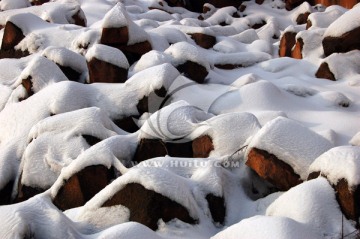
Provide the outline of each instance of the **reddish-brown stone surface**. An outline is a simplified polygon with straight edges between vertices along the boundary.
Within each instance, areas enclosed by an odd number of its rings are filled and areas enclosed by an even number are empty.
[[[327,62],[323,62],[320,66],[315,75],[318,78],[322,78],[334,81],[336,81],[336,79],[334,75],[331,71]]]
[[[53,204],[62,210],[65,210],[77,207],[82,206],[96,194],[110,183],[111,180],[115,178],[113,167],[109,169],[102,165],[94,165],[86,167],[69,178],[59,190],[57,194],[53,199]]]
[[[51,0],[32,0],[30,3],[33,5],[41,5],[50,1]]]
[[[223,197],[219,197],[212,194],[207,194],[206,196],[206,200],[207,200],[210,212],[212,216],[214,222],[218,223],[223,224],[225,220],[226,212],[225,202]]]
[[[347,180],[343,179],[341,179],[334,185],[333,183],[332,186],[336,193],[336,198],[344,215],[345,215],[347,219],[350,219],[355,221],[357,225],[358,228],[359,226],[360,208],[360,186],[358,185],[354,187],[349,187]],[[313,172],[309,175],[308,180],[314,179],[320,176],[320,175],[325,177],[326,179],[326,175],[323,175],[319,172]]]
[[[194,40],[196,44],[206,49],[209,49],[213,47],[216,43],[216,37],[209,35],[201,33],[193,33],[189,34],[193,40]]]
[[[177,66],[176,68],[187,77],[200,84],[204,83],[205,79],[208,74],[208,73],[205,67],[197,63],[190,61],[186,61],[186,62],[182,64]]]
[[[22,80],[22,85],[25,89],[27,93],[27,97],[29,97],[33,95],[34,93],[32,89],[33,84],[32,81],[32,77],[31,76],[27,77],[28,78]]]
[[[95,83],[99,82],[108,83],[123,83],[127,80],[128,70],[117,66],[107,62],[100,60],[96,58],[93,58],[88,62],[87,63],[89,71],[89,83]]]
[[[83,13],[82,14],[82,10],[80,10],[76,12],[72,17],[73,20],[75,25],[77,25],[81,26],[86,27],[86,19],[83,17],[85,17]]]
[[[256,172],[260,177],[269,182],[282,191],[286,191],[302,182],[299,175],[294,172],[293,168],[284,162],[279,159],[274,155],[267,152],[263,150],[255,148],[252,148],[248,155],[248,159],[246,165]]]
[[[299,25],[306,24],[308,19],[308,17],[310,14],[310,12],[307,12],[303,13],[299,14],[299,15],[296,20],[296,23]]]
[[[145,160],[157,157],[165,156],[168,155],[168,154],[165,143],[161,141],[163,140],[157,139],[148,139],[145,138],[141,139],[134,156],[133,159],[134,162],[139,163]]]
[[[211,151],[214,150],[214,146],[211,137],[207,135],[203,135],[193,140],[192,145],[193,153],[193,157],[196,158],[205,158],[209,157]]]
[[[296,41],[295,47],[293,49],[291,54],[292,58],[298,59],[302,59],[303,58],[302,53],[302,51],[304,43],[302,39],[303,38],[298,38]]]
[[[352,50],[360,50],[360,27],[358,27],[346,33],[339,37],[325,37],[322,42],[323,47],[325,56],[329,56],[333,53],[343,53],[348,52]]]
[[[176,218],[187,223],[193,224],[197,223],[197,220],[191,217],[187,209],[180,204],[154,191],[146,189],[145,187],[137,183],[129,183],[119,191],[110,199],[103,204],[102,207],[108,207],[118,205],[122,205],[126,207],[130,210],[130,221],[134,221],[142,224],[154,230],[158,228],[157,221],[161,219],[166,222]]]
[[[291,57],[291,53],[292,49],[296,42],[296,33],[294,32],[285,32],[282,36],[280,41],[279,52],[279,56],[282,57]]]
[[[360,2],[359,0],[314,0],[314,4],[321,4],[325,6],[338,5],[342,6],[346,8],[350,9],[358,3]]]
[[[5,58],[19,58],[30,55],[29,54],[29,52],[25,51],[26,52],[22,52],[21,50],[15,50],[15,46],[19,44],[25,37],[21,29],[14,24],[12,22],[8,21],[5,26],[0,53],[0,59]]]

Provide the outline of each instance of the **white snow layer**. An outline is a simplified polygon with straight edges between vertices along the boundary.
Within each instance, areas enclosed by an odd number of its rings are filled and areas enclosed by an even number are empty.
[[[91,59],[96,58],[96,59],[104,61],[121,68],[127,69],[129,68],[129,64],[127,59],[123,53],[124,52],[122,52],[116,48],[108,46],[101,44],[95,44],[95,45],[91,47],[89,51],[86,54],[86,60],[89,62]]]

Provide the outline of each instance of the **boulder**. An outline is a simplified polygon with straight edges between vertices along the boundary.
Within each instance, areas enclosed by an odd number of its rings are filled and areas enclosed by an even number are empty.
[[[140,99],[137,105],[137,109],[139,113],[139,115],[141,115],[146,112],[154,113],[160,109],[163,105],[162,105],[165,101],[167,95],[167,91],[164,87],[160,87],[162,88],[156,89],[148,95],[142,96],[144,97]],[[149,108],[149,106],[151,106],[154,108]]]
[[[142,224],[156,231],[158,227],[158,220],[161,219],[165,222],[169,222],[171,220],[176,218],[184,222],[192,224],[198,223],[197,220],[191,217],[187,209],[180,204],[154,191],[147,189],[142,185],[137,183],[129,183],[119,191],[110,199],[105,202],[101,207],[109,207],[117,205],[122,205],[128,208],[130,212],[130,221],[134,221]]]
[[[165,143],[162,140],[158,139],[150,139],[142,138],[139,143],[132,161],[136,162],[134,163],[139,163],[145,160],[157,157],[165,156],[169,154],[168,153]]]
[[[329,36],[324,37],[323,41],[322,42],[323,47],[325,56],[329,56],[333,53],[343,53],[348,52],[354,50],[360,50],[360,38],[358,37],[360,34],[360,27],[358,27],[342,35],[337,37]]]
[[[216,196],[210,193],[211,194],[207,194],[206,197],[205,197],[208,203],[209,209],[212,216],[214,222],[217,223],[223,224],[225,220],[226,212],[225,202],[223,197]]]
[[[323,62],[318,69],[315,75],[318,78],[322,78],[334,81],[336,81],[336,79],[334,75],[331,71],[327,62]]]
[[[206,49],[209,49],[213,47],[216,43],[216,37],[207,34],[201,33],[193,33],[189,34],[193,40],[194,40],[196,44]]]
[[[167,151],[169,156],[174,157],[192,158],[193,156],[193,154],[192,141],[178,142],[174,141],[167,142],[165,143]]]
[[[32,78],[30,75],[29,77],[28,77],[25,79],[23,79],[21,85],[22,83],[22,85],[25,89],[27,93],[27,98],[33,95],[34,93],[32,87],[33,87]]]
[[[248,155],[248,159],[245,164],[255,171],[260,177],[273,184],[277,188],[282,191],[286,191],[295,186],[301,183],[302,181],[299,175],[294,172],[293,168],[284,162],[278,159],[275,155],[271,154],[266,151],[256,148],[252,148]]]
[[[50,1],[51,0],[30,0],[31,5],[36,6],[41,5]]]
[[[302,53],[303,48],[304,44],[304,43],[303,39],[299,37],[299,38],[296,39],[296,41],[295,45],[292,50],[291,53],[291,57],[297,59],[301,59],[303,58]]]
[[[176,67],[178,71],[182,73],[187,77],[191,79],[200,84],[204,83],[205,79],[208,74],[208,73],[207,69],[203,66],[195,62],[191,61],[186,61],[185,63],[181,64]]]
[[[29,186],[21,183],[21,179],[22,175],[20,175],[20,179],[18,183],[18,193],[14,201],[16,203],[25,201],[30,198],[45,191],[47,189],[44,189],[36,187]]]
[[[0,59],[7,58],[19,58],[27,56],[30,54],[28,51],[23,52],[23,51],[14,49],[16,48],[14,47],[19,44],[25,37],[21,29],[13,23],[9,21],[8,21],[5,26],[0,53]]]
[[[89,71],[89,83],[101,82],[108,83],[123,83],[127,80],[129,64],[127,59],[125,55],[119,50],[115,48],[100,44],[96,44],[86,53],[87,64]]]
[[[285,6],[286,10],[290,11],[299,6],[304,2],[306,1],[304,0],[285,0]],[[308,2],[311,4],[311,1]]]
[[[214,146],[211,137],[207,135],[203,135],[193,140],[192,144],[193,156],[195,158],[205,158],[209,157],[211,151],[214,150]]]
[[[113,121],[118,127],[127,132],[132,133],[133,133],[139,130],[139,126],[135,123],[135,119],[139,117],[140,116],[129,116],[122,118],[113,120]]]
[[[310,12],[307,12],[299,14],[297,18],[296,19],[296,23],[299,25],[306,24],[308,21],[308,17],[310,14]]]
[[[291,57],[292,49],[294,46],[296,42],[296,34],[298,33],[289,31],[283,34],[280,41],[279,52],[279,56],[282,57]]]
[[[112,168],[109,169],[103,165],[93,165],[84,168],[80,171],[71,176],[68,180],[65,181],[63,185],[52,199],[53,203],[61,210],[65,210],[77,207],[82,206],[88,201],[96,194],[111,182],[115,177],[114,169]]]

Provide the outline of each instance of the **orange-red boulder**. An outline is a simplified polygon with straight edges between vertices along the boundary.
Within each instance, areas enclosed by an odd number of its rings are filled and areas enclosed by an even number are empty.
[[[292,49],[296,42],[296,33],[294,32],[292,32],[288,31],[290,32],[285,32],[282,36],[280,41],[279,52],[279,56],[282,57],[291,57],[291,55]]]
[[[302,181],[299,175],[294,172],[293,168],[284,162],[278,159],[275,155],[271,154],[266,151],[256,148],[252,148],[249,153],[247,157],[246,165],[256,172],[260,177],[274,185],[277,188],[282,191],[286,191],[295,186],[301,183]]]
[[[301,59],[303,58],[302,53],[303,48],[304,44],[303,39],[301,38],[297,38],[299,39],[296,39],[295,47],[293,49],[291,53],[291,57],[297,59]]]
[[[108,83],[123,83],[127,80],[128,70],[112,64],[108,62],[100,60],[96,58],[92,58],[91,60],[87,62],[88,67],[89,71],[89,83],[95,83],[99,82]]]
[[[93,165],[84,168],[80,171],[71,176],[63,185],[59,190],[52,200],[55,206],[62,210],[65,210],[77,207],[82,206],[101,190],[111,182],[115,177],[114,169],[112,168],[108,169],[108,168],[102,165]]]

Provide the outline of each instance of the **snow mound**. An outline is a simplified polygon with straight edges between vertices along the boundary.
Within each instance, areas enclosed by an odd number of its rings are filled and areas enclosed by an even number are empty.
[[[301,184],[291,189],[282,195],[271,204],[266,211],[267,216],[287,217],[292,219],[309,227],[311,227],[323,235],[325,234],[329,236],[336,237],[341,236],[342,226],[342,214],[336,199],[334,191],[326,179],[322,178],[318,178]],[[354,231],[355,230],[349,221],[344,218],[344,233],[345,235]]]
[[[323,153],[334,146],[327,140],[321,136],[298,123],[292,120],[283,117],[279,117],[267,123],[254,137],[248,147],[248,149],[255,148],[261,149],[273,154],[286,163],[290,165],[299,176],[304,180],[307,178],[309,167],[314,160]]]
[[[128,69],[129,67],[129,63],[126,57],[121,51],[116,48],[101,44],[95,44],[87,51],[86,56],[85,55],[87,61],[89,61],[94,58],[104,61],[121,68]]]
[[[357,146],[339,146],[331,149],[320,156],[310,165],[309,173],[314,172],[321,172],[321,174],[325,175],[328,180],[334,185],[336,185],[340,179],[346,179],[347,182],[350,188],[352,188],[360,184],[360,172],[359,174],[360,166],[360,148]]]
[[[324,37],[328,37],[329,36],[334,37],[338,37],[356,28],[360,27],[360,20],[358,17],[360,14],[360,8],[358,7],[354,7],[354,8],[348,11],[342,15],[329,26],[325,32]]]

